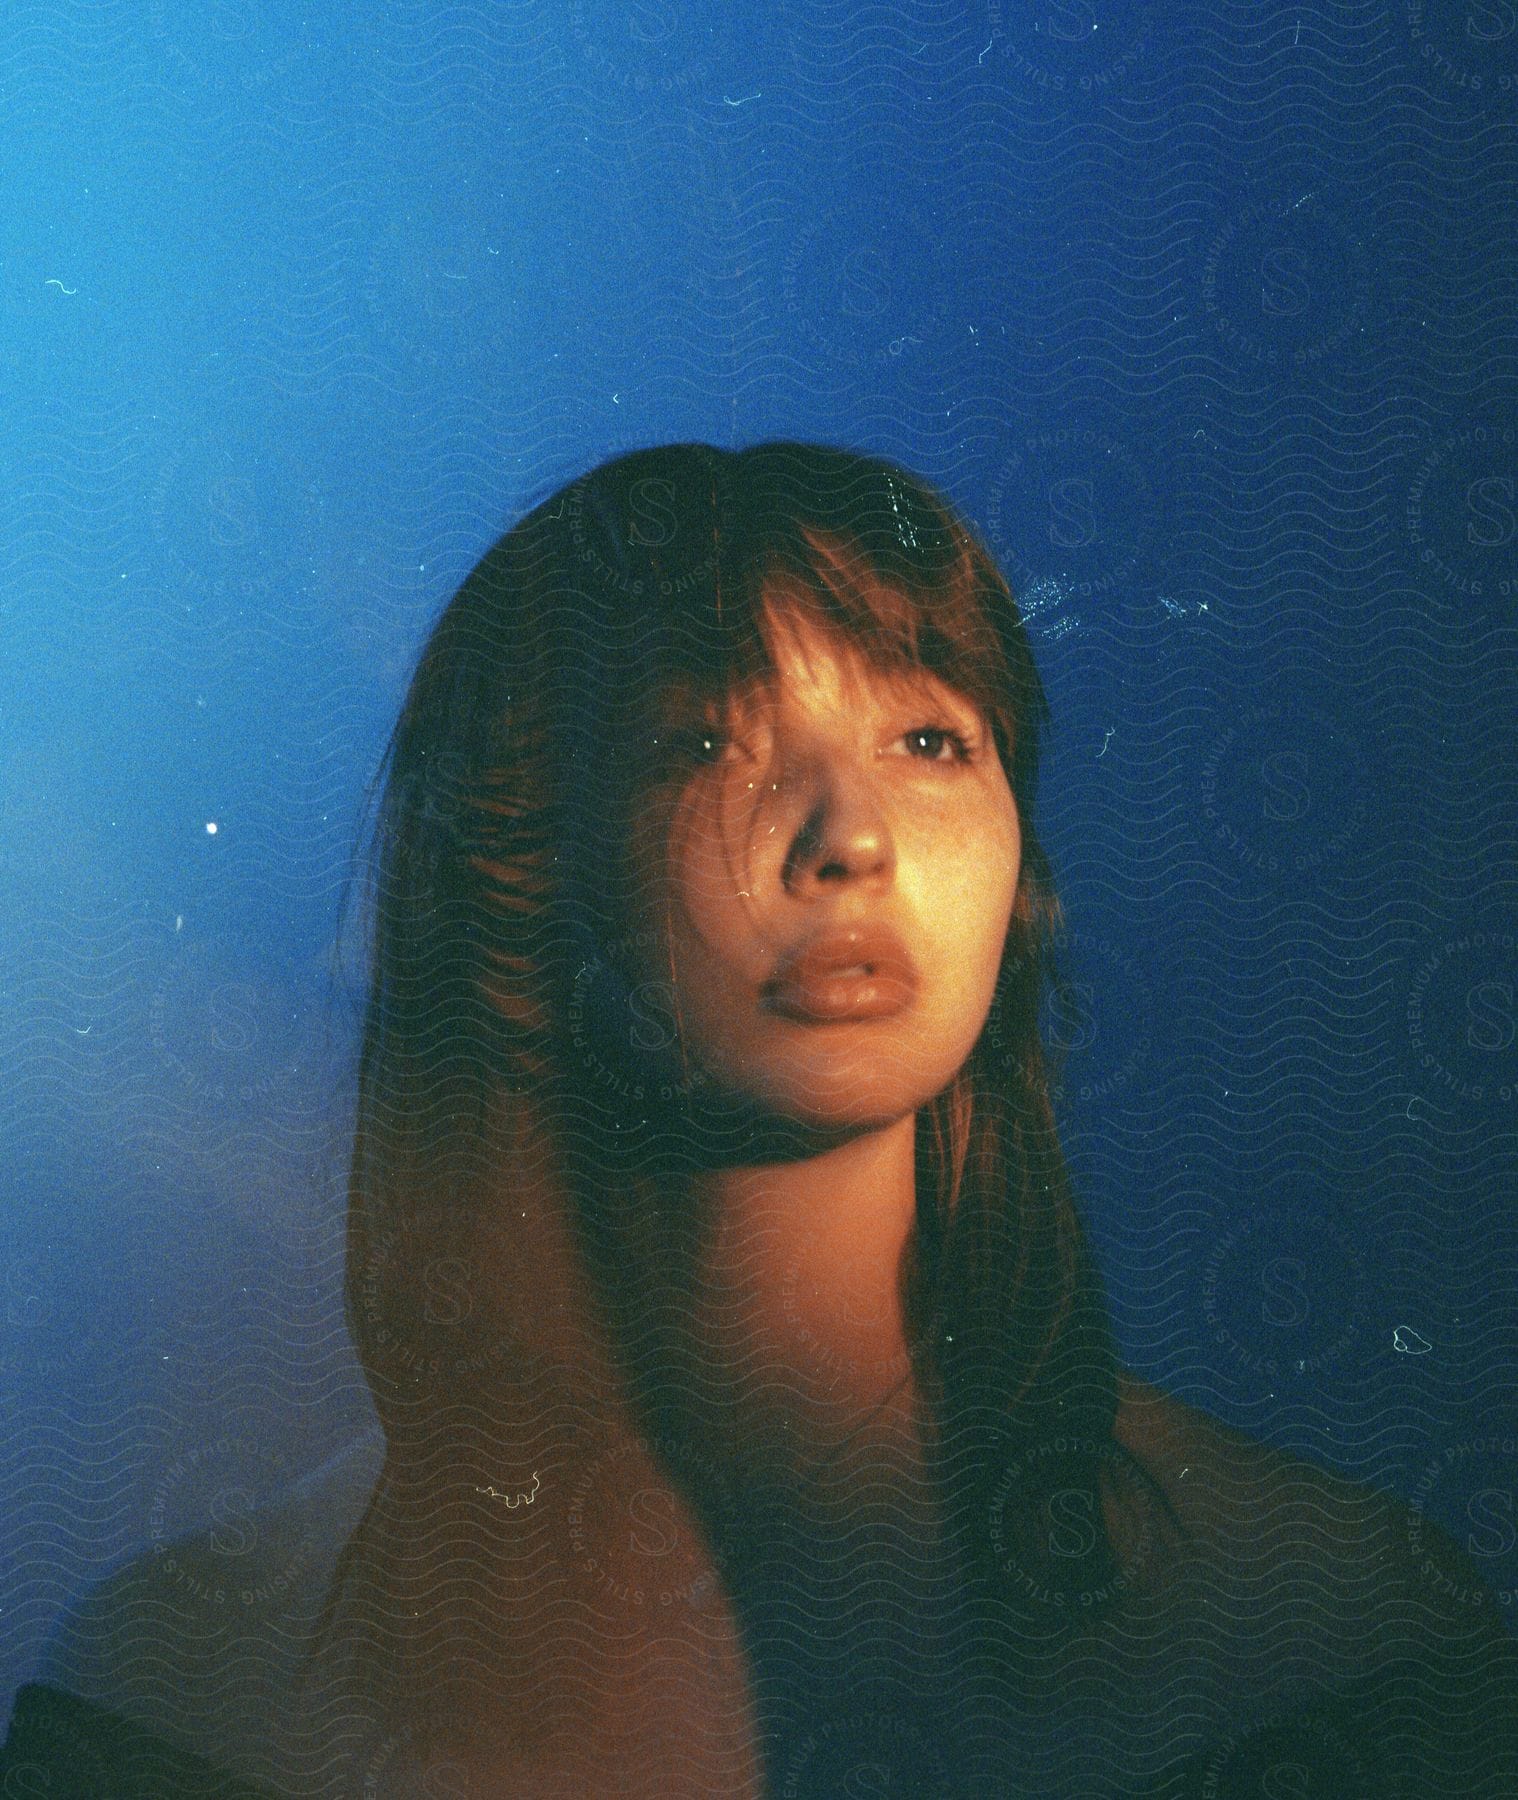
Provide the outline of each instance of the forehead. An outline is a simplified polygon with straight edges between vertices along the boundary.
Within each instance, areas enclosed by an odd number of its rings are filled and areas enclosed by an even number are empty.
[[[800,703],[822,709],[856,709],[905,697],[944,696],[956,692],[949,681],[911,662],[900,645],[883,628],[859,634],[784,606],[770,606],[757,623],[763,650],[725,676],[705,679],[678,673],[663,684],[662,700],[676,707],[693,702],[743,712]]]
[[[774,671],[772,684],[792,693],[805,693],[846,704],[866,701],[871,695],[907,686],[918,686],[932,679],[925,671],[911,670],[890,654],[884,633],[860,638],[793,615],[780,614],[768,623],[767,640]]]

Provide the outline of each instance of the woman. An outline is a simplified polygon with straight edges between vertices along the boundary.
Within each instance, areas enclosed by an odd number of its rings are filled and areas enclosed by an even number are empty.
[[[835,452],[781,443],[733,455],[690,446],[621,458],[537,509],[478,568],[429,643],[392,746],[353,1210],[354,1318],[392,1445],[446,1417],[460,1503],[487,1487],[533,1494],[531,1515],[500,1509],[500,1563],[430,1642],[404,1627],[375,1684],[437,1702],[437,1662],[470,1645],[463,1685],[524,1685],[562,1634],[565,1668],[508,1714],[527,1756],[609,1708],[602,1770],[673,1735],[676,1774],[691,1733],[719,1721],[708,1791],[737,1792],[756,1778],[761,1727],[773,1780],[812,1726],[802,1695],[870,1718],[909,1719],[955,1662],[922,1644],[927,1619],[950,1640],[955,1551],[984,1551],[995,1484],[1014,1466],[1029,1489],[1003,1516],[1019,1532],[1038,1488],[1093,1491],[1110,1454],[1115,1375],[1051,1120],[1035,1019],[1054,906],[1031,818],[1042,695],[1004,583],[947,509],[895,469]],[[503,1349],[455,1391],[414,1270],[427,1256],[472,1272]],[[350,1563],[378,1561],[390,1596],[420,1531],[398,1492],[388,1525],[379,1501]],[[682,1542],[673,1583],[629,1534],[613,1526],[638,1508]],[[525,1618],[556,1607],[542,1634],[499,1644],[496,1582]],[[478,1199],[481,1168],[510,1170],[514,1209]],[[432,1474],[409,1502],[430,1522],[442,1503]],[[413,1567],[418,1601],[445,1578]],[[458,759],[429,787],[429,757]]]
[[[1503,1791],[1511,1652],[1483,1609],[1445,1598],[1471,1571],[1425,1528],[1419,1569],[1396,1506],[1257,1446],[1121,1375],[1060,1151],[1038,1026],[1059,912],[1032,817],[1044,699],[1012,597],[981,545],[942,499],[890,463],[798,443],[729,452],[687,444],[617,458],[535,508],[481,562],[431,633],[389,750],[374,869],[372,966],[350,1195],[348,1311],[387,1440],[383,1470],[291,1678],[261,1715],[271,1749],[237,1764],[288,1792],[318,1792],[334,1751],[371,1793],[926,1795]],[[215,1754],[215,1730],[177,1722],[176,1740]]]

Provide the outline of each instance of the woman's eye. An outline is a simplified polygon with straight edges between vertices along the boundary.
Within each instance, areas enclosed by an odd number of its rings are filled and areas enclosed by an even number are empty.
[[[905,732],[899,741],[906,745],[909,756],[918,760],[941,762],[963,762],[971,759],[971,748],[965,737],[952,729],[934,726],[920,726]]]
[[[698,726],[660,732],[654,741],[658,750],[682,763],[711,766],[741,761],[753,748],[732,734],[717,727]],[[922,725],[902,733],[895,743],[912,760],[950,765],[973,761],[974,745],[965,735],[949,727]]]

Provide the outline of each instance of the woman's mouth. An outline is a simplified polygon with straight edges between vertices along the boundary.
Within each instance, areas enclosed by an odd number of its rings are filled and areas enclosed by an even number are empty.
[[[901,937],[884,926],[860,926],[830,930],[805,941],[786,954],[760,990],[763,1009],[799,1023],[820,1024],[886,1018],[905,1010],[916,996],[917,974]]]

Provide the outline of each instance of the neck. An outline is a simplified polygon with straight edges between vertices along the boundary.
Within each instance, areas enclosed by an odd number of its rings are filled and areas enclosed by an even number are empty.
[[[679,1278],[683,1293],[670,1293],[667,1226],[631,1211],[625,1225],[626,1284],[643,1326],[667,1303],[683,1346],[681,1388],[695,1384],[702,1436],[716,1449],[773,1453],[797,1469],[814,1463],[858,1427],[874,1407],[912,1384],[900,1294],[900,1267],[915,1222],[915,1114],[808,1156],[757,1165],[708,1169],[691,1176],[690,1208],[703,1222],[694,1256]],[[519,1111],[512,1141],[501,1143],[496,1165],[511,1174],[501,1188],[498,1222],[484,1239],[495,1266],[488,1275],[500,1315],[553,1370],[551,1379],[562,1396],[602,1396],[601,1425],[627,1430],[635,1413],[612,1346],[615,1335],[582,1264],[547,1141]],[[554,1396],[537,1390],[524,1398],[533,1407]]]
[[[915,1400],[900,1294],[900,1268],[915,1222],[915,1114],[806,1158],[705,1171],[693,1176],[690,1202],[705,1225],[678,1294],[669,1291],[665,1229],[630,1207],[626,1226],[624,1284],[636,1301],[629,1316],[675,1374],[663,1416],[736,1477],[793,1485],[824,1464],[842,1478],[858,1454],[914,1443]],[[509,1360],[527,1378],[489,1409],[521,1453],[539,1430],[519,1479],[524,1488],[536,1468],[545,1482],[616,1445],[647,1438],[650,1418],[622,1372],[611,1326],[580,1258],[549,1143],[520,1112],[510,1142],[500,1142],[497,1217],[480,1242],[495,1312],[525,1354]],[[674,1332],[648,1330],[661,1313]]]
[[[698,1179],[703,1212],[712,1223],[700,1273],[703,1302],[715,1329],[722,1319],[738,1323],[802,1372],[834,1367],[841,1377],[827,1386],[849,1387],[857,1401],[870,1398],[872,1383],[865,1369],[897,1363],[905,1351],[897,1288],[900,1261],[915,1218],[915,1116],[910,1114],[885,1129],[861,1135],[813,1157],[788,1163],[716,1171]]]
[[[915,1220],[915,1114],[809,1158],[768,1165],[718,1170],[698,1177],[698,1203],[709,1223],[698,1269],[690,1329],[699,1348],[707,1427],[739,1462],[770,1461],[773,1475],[800,1475],[870,1423],[876,1407],[881,1428],[898,1427],[912,1387],[899,1287],[901,1263]]]

